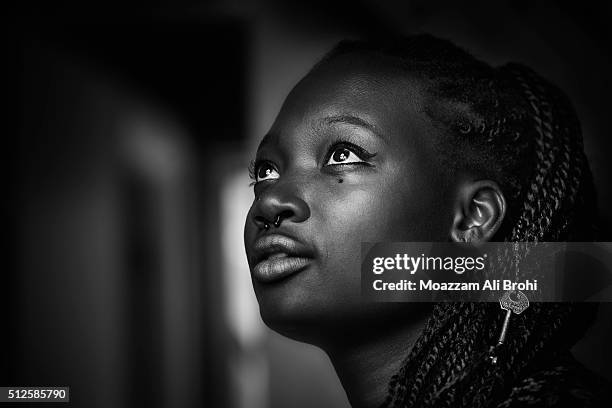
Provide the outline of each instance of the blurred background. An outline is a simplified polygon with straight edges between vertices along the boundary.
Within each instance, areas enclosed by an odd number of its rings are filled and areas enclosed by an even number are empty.
[[[586,148],[593,170],[602,211],[603,240],[610,241],[611,206],[609,112],[612,92],[611,7],[608,2],[508,1],[321,1],[298,2],[229,0],[130,4],[112,1],[79,3],[29,3],[11,7],[5,15],[8,107],[9,130],[4,137],[6,251],[3,265],[1,384],[9,386],[71,386],[72,406],[105,407],[348,407],[348,403],[326,355],[315,348],[280,337],[262,325],[251,286],[242,240],[243,221],[253,197],[246,168],[260,138],[266,133],[289,90],[334,43],[342,38],[397,33],[427,32],[450,39],[495,65],[510,60],[527,63],[569,93],[582,121]],[[591,369],[611,379],[611,307],[606,303],[596,324],[574,351]]]

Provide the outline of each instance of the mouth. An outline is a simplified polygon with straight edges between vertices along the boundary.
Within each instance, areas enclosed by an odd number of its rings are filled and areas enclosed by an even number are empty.
[[[252,272],[253,278],[262,283],[268,283],[280,280],[301,271],[306,268],[312,260],[314,255],[312,250],[295,240],[283,235],[277,234],[263,236],[256,240],[253,246],[253,252]]]

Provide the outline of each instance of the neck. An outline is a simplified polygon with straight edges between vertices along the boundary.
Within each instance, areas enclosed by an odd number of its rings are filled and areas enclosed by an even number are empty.
[[[323,348],[328,354],[350,402],[352,408],[366,408],[379,407],[384,401],[387,395],[389,381],[393,375],[397,373],[406,357],[412,348],[424,327],[427,315],[409,325],[385,330],[385,335],[374,338],[347,341]],[[353,340],[357,336],[351,336]],[[350,336],[345,336],[345,340]]]

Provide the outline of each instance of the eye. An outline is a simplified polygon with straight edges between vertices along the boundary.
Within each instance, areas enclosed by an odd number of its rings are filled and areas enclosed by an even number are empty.
[[[367,152],[363,149],[348,143],[343,143],[333,146],[330,150],[329,157],[325,165],[332,165],[355,164],[359,163],[368,164],[367,160],[375,155]]]
[[[336,148],[333,151],[326,164],[327,165],[345,164],[352,163],[365,162],[356,154],[346,147],[342,146]]]
[[[263,161],[254,165],[253,180],[257,183],[261,182],[261,181],[278,179],[281,176],[271,163]]]

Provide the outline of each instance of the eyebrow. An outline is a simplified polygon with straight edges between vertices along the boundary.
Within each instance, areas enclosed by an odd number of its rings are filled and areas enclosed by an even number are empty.
[[[382,134],[379,131],[373,124],[362,118],[349,114],[338,115],[328,116],[322,119],[322,122],[329,125],[331,124],[340,123],[347,124],[364,128],[368,130],[375,135],[382,139],[386,141],[386,137]]]
[[[323,118],[318,122],[328,125],[332,125],[337,123],[346,124],[363,128],[369,131],[384,141],[387,141],[387,139],[384,135],[380,133],[376,127],[371,123],[364,119],[354,115],[348,114],[343,114],[341,115],[336,115],[328,116]],[[263,138],[259,144],[257,151],[259,151],[264,145],[268,143],[273,136],[271,133],[267,133]]]

